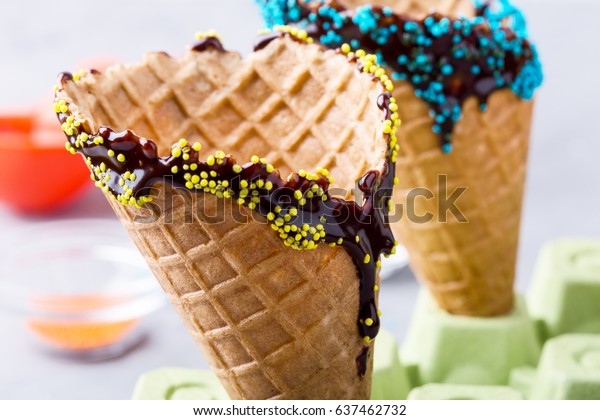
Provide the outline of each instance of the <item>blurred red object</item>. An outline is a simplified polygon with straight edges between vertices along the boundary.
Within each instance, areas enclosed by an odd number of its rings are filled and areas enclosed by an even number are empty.
[[[30,114],[0,114],[0,200],[13,210],[26,213],[41,213],[53,211],[71,202],[81,194],[83,190],[91,184],[89,170],[81,158],[77,158],[68,153],[64,148],[65,138],[57,122],[53,129],[41,127],[36,123],[36,117]]]
[[[52,108],[52,95],[37,102],[25,112],[0,111],[0,201],[16,211],[24,213],[44,213],[53,211],[72,203],[91,183],[88,169],[80,157],[73,156],[65,150],[66,138]],[[101,71],[118,62],[117,58],[110,56],[96,56],[81,61],[75,68],[93,68]]]

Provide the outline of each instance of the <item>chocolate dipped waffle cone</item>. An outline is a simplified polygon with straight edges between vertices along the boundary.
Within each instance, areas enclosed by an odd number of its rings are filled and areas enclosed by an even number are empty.
[[[524,21],[516,9],[505,2],[488,2],[477,8],[472,0],[338,0],[322,3],[299,0],[285,10],[278,9],[273,0],[258,0],[268,22],[283,16],[285,20],[309,28],[312,35],[328,46],[346,43],[370,53],[379,53],[389,65],[388,71],[396,77],[394,94],[403,126],[398,132],[397,171],[398,182],[394,194],[397,214],[390,219],[395,235],[408,250],[412,268],[434,296],[441,307],[453,314],[473,316],[492,316],[505,314],[513,308],[513,288],[532,113],[531,95],[539,83],[535,67],[529,68],[525,61],[537,62],[536,52],[527,41]],[[440,92],[454,100],[460,116],[454,120],[456,109],[434,108]],[[485,44],[503,57],[503,71],[496,71],[496,59]],[[423,83],[424,76],[438,81],[438,91]],[[459,215],[446,211],[445,201],[458,205]],[[463,187],[467,190],[455,201],[445,199]],[[523,90],[519,72],[530,78]],[[501,43],[507,39],[518,45],[518,50]],[[497,87],[495,78],[501,78],[502,87]],[[471,61],[461,62],[459,58],[465,56]],[[495,64],[485,67],[491,57]]]
[[[98,185],[105,194],[208,361],[232,398],[255,399],[369,399],[373,339],[379,324],[376,306],[378,254],[392,251],[391,233],[385,233],[370,247],[369,226],[342,237],[326,207],[355,208],[353,201],[329,195],[329,182],[349,191],[363,174],[376,174],[388,185],[394,168],[388,165],[390,136],[391,96],[372,75],[357,71],[371,65],[308,43],[305,34],[272,34],[263,40],[260,50],[243,60],[236,54],[225,52],[216,37],[203,38],[181,61],[162,53],[148,54],[143,64],[113,67],[103,75],[95,73],[62,77],[55,106],[69,140],[67,149],[84,155]]]

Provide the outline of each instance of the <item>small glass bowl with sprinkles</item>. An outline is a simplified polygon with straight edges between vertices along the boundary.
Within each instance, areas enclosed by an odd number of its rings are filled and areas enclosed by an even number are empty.
[[[144,341],[146,330],[143,326],[143,318],[164,307],[166,300],[142,258],[134,247],[118,222],[109,220],[75,219],[71,220],[35,223],[8,233],[15,239],[0,254],[0,306],[18,317],[23,326],[43,349],[52,354],[82,361],[101,361],[118,357],[132,350]]]

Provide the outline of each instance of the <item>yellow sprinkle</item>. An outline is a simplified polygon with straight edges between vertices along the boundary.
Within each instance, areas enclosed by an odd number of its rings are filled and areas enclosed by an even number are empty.
[[[273,172],[274,168],[272,164],[267,164],[266,167],[267,172],[269,173]]]
[[[209,155],[211,156],[208,156],[206,163],[211,166],[215,164],[215,157],[213,155]]]
[[[267,181],[265,184],[265,189],[267,189],[269,191],[273,189],[273,183],[271,181]]]
[[[360,238],[357,234],[355,237],[356,244],[357,243],[361,242],[360,241]]]
[[[365,343],[369,343],[371,342],[371,338],[367,336],[365,336],[364,338],[363,336],[363,340]]]
[[[294,197],[298,200],[301,200],[302,198],[302,192],[298,190],[297,189],[294,193]]]
[[[258,164],[260,160],[258,156],[254,155],[251,158],[251,162],[254,164]]]
[[[173,157],[178,158],[181,156],[182,152],[180,148],[173,148],[171,153]]]
[[[214,38],[221,39],[221,37],[219,33],[217,31],[213,30],[210,30],[206,32],[197,32],[195,35],[196,38],[200,40],[201,39],[212,37]]]
[[[187,181],[185,185],[188,189],[192,189],[194,188],[194,184],[192,182],[188,181],[188,183]]]
[[[377,309],[377,314],[380,318],[382,315],[382,311],[378,310]]]
[[[337,244],[340,245],[343,243],[343,238],[340,238],[337,240]]]
[[[394,177],[394,185],[398,185],[399,182],[399,178],[398,177]]]
[[[238,174],[242,172],[242,167],[240,165],[236,164],[234,166],[233,164],[233,169],[234,173]]]
[[[351,48],[349,44],[345,43],[341,46],[341,50],[342,52],[347,54],[348,53],[351,51]]]
[[[202,146],[199,142],[195,142],[192,147],[194,151],[198,152],[201,151],[202,147]]]
[[[373,325],[374,322],[373,319],[369,318],[368,317],[365,321],[365,325],[369,327]]]
[[[126,159],[124,155],[123,154],[119,154],[117,157],[117,160],[120,162],[125,162]]]
[[[177,174],[178,172],[178,168],[179,167],[175,166],[171,168],[171,172],[174,174]]]
[[[179,140],[178,145],[182,148],[187,146],[187,140],[182,138],[182,139]]]
[[[371,261],[371,257],[370,254],[367,254],[366,256],[365,254],[364,263],[367,264]]]
[[[215,157],[219,159],[224,159],[226,155],[223,151],[218,151],[215,153]]]
[[[390,103],[389,108],[392,112],[394,112],[398,111],[398,105],[394,103]]]
[[[189,160],[190,159],[190,155],[188,153],[184,153],[183,155],[183,159],[185,160]]]

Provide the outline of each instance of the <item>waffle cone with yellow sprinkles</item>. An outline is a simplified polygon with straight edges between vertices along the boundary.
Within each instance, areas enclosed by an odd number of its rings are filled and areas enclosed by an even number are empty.
[[[395,108],[404,124],[398,133],[399,152],[396,157],[398,181],[394,194],[396,209],[390,221],[396,236],[408,250],[412,267],[442,308],[453,314],[473,316],[492,316],[505,314],[513,308],[513,290],[529,139],[533,105],[530,100],[543,78],[535,46],[529,42],[524,16],[509,0],[340,0],[323,2],[306,0],[256,0],[268,25],[284,22],[306,28],[315,39],[329,47],[360,48],[377,55],[386,66],[394,82]]]
[[[379,328],[378,277],[381,256],[393,252],[394,240],[386,219],[395,176],[391,159],[397,152],[396,128],[400,125],[391,94],[392,84],[371,54],[324,50],[302,31],[283,26],[261,38],[254,53],[243,61],[239,55],[225,51],[216,35],[203,36],[181,61],[162,53],[148,54],[142,64],[111,67],[103,76],[95,71],[61,75],[54,106],[68,139],[66,147],[72,154],[81,154],[90,168],[93,180],[103,191],[229,395],[239,399],[369,399],[374,339]],[[350,193],[357,179],[361,202]]]

